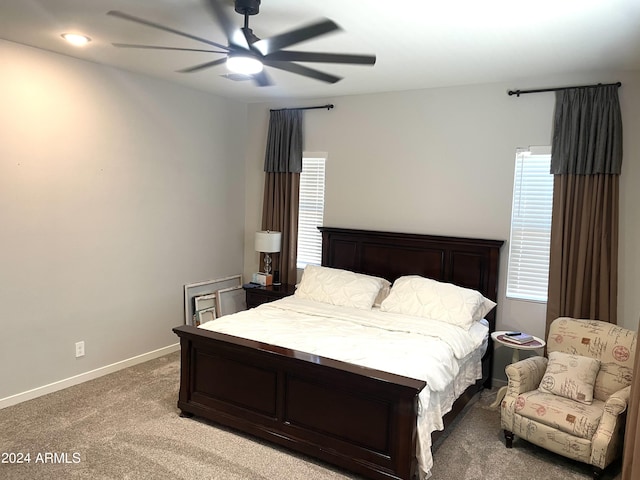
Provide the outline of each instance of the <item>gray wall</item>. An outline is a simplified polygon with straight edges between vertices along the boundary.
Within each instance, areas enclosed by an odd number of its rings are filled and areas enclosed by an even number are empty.
[[[253,250],[253,233],[259,228],[262,205],[262,166],[269,108],[287,106],[286,102],[246,105],[145,77],[0,40],[0,239],[0,400],[175,344],[171,328],[183,322],[182,285],[242,272],[248,275],[258,268],[258,255]],[[640,74],[608,72],[526,80],[515,84],[495,84],[323,99],[337,104],[335,110],[306,113],[306,150],[328,152],[326,225],[508,239],[515,147],[549,143],[553,102],[551,93],[508,98],[506,89],[622,80],[620,93],[625,129],[623,174],[621,178],[620,286],[619,303],[620,325],[636,330],[640,309],[640,257],[633,248],[640,243],[640,219],[636,209],[640,201],[640,142],[634,133],[640,129]],[[497,327],[528,330],[540,336],[544,329],[544,304],[509,300],[504,297],[507,250],[504,246]],[[86,357],[74,358],[74,343],[86,341]],[[497,376],[510,354],[498,351]],[[313,99],[288,105],[312,104]]]
[[[640,244],[640,217],[637,213],[640,197],[640,138],[634,133],[640,130],[640,74],[606,72],[551,78],[530,79],[514,84],[496,84],[409,91],[318,100],[319,104],[335,102],[335,110],[316,110],[305,113],[305,149],[309,151],[327,151],[325,225],[334,226],[509,240],[515,152],[517,147],[550,144],[554,99],[551,93],[525,95],[519,98],[507,96],[507,89],[615,82],[623,81],[620,93],[625,133],[623,173],[621,179],[621,199],[619,324],[636,331],[640,314],[640,296],[636,294],[640,279],[640,257],[634,249]],[[256,104],[249,107],[250,144],[247,155],[245,274],[256,271],[258,259],[250,241],[251,234],[260,226],[263,159],[269,108],[287,106],[282,102],[275,104]],[[501,257],[498,328],[524,330],[540,336],[544,335],[546,304],[505,299],[506,262],[509,248],[506,243]],[[500,349],[496,372],[499,377],[511,352]],[[287,104],[312,105],[313,100]]]
[[[244,201],[244,142],[235,132],[244,132],[246,105],[145,77],[0,40],[0,241],[0,399],[39,387],[175,344],[177,339],[170,329],[183,322],[183,284],[241,273],[243,262]],[[74,343],[83,339],[86,343],[86,357],[75,359]]]

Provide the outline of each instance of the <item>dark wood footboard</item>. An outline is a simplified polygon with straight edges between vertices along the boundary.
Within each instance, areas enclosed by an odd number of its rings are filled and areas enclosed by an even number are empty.
[[[416,471],[415,448],[418,393],[427,385],[424,381],[408,378],[275,346],[187,326],[174,328],[181,341],[181,381],[178,406],[184,414],[199,416],[259,437],[374,479],[412,479]]]

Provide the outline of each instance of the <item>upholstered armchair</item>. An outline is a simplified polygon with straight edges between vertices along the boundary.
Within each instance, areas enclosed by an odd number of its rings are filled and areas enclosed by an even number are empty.
[[[560,317],[551,324],[547,342],[548,358],[538,356],[528,358],[506,367],[508,381],[507,392],[501,404],[501,421],[507,448],[511,448],[514,435],[556,453],[593,466],[593,478],[598,479],[606,467],[621,455],[625,421],[636,347],[636,333],[606,322]]]

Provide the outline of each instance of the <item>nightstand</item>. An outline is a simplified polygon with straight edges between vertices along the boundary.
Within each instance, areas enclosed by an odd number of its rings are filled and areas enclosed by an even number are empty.
[[[280,285],[274,285],[245,288],[246,296],[246,302],[247,308],[253,308],[261,304],[271,302],[294,294],[295,290],[295,285],[287,284],[282,284]]]

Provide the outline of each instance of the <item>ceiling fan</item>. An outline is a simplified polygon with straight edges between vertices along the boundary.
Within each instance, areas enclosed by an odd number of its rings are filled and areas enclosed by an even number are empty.
[[[330,63],[374,65],[376,60],[375,55],[369,55],[311,52],[284,50],[285,48],[341,29],[336,23],[328,19],[321,19],[313,23],[264,39],[257,37],[249,26],[249,17],[258,14],[261,0],[234,0],[235,11],[244,16],[244,26],[238,29],[228,16],[222,0],[205,0],[227,38],[227,46],[147,20],[115,10],[107,12],[112,16],[192,39],[216,48],[217,50],[117,43],[113,43],[114,47],[205,52],[224,55],[224,57],[177,71],[185,74],[195,72],[225,63],[231,72],[221,76],[234,80],[252,80],[259,86],[268,86],[274,84],[262,67],[267,66],[328,83],[335,83],[343,78],[299,64],[294,62],[317,63]]]

